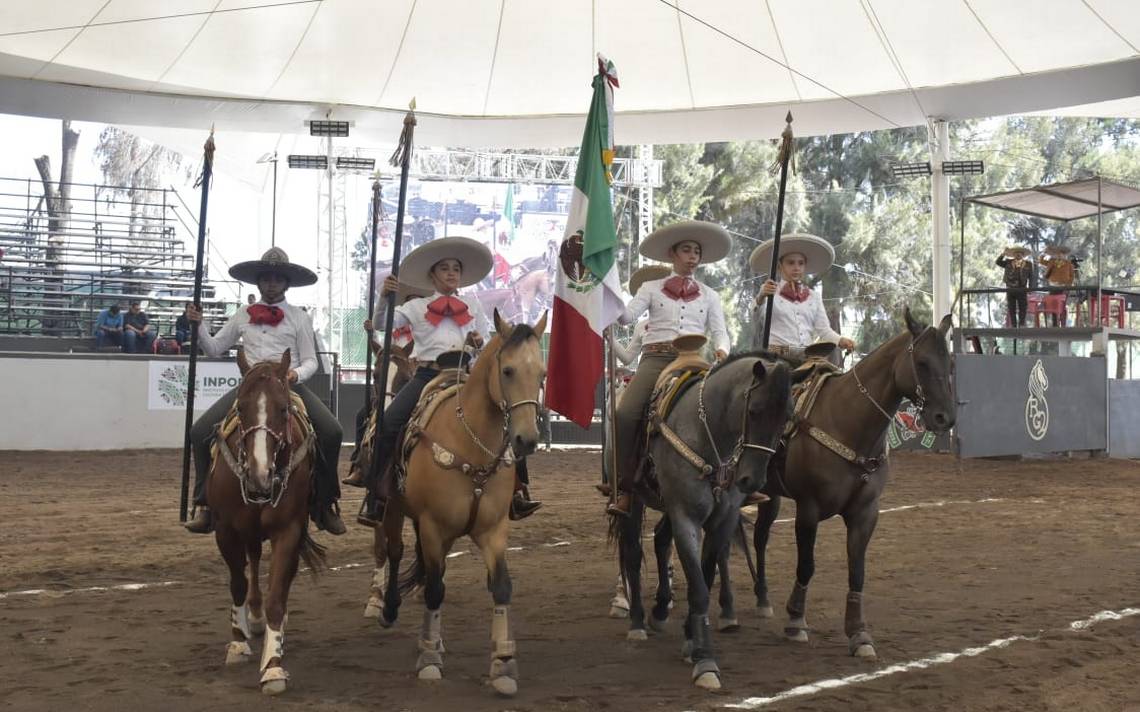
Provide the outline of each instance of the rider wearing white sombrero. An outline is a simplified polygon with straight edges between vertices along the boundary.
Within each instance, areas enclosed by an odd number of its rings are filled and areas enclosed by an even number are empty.
[[[303,384],[318,368],[312,324],[309,315],[302,309],[286,302],[285,293],[291,286],[307,286],[317,282],[317,275],[305,267],[290,262],[284,249],[273,247],[258,260],[239,263],[229,270],[230,277],[257,286],[261,299],[234,314],[214,336],[201,321],[201,311],[192,304],[187,307],[187,317],[197,325],[200,346],[207,356],[221,356],[240,342],[250,363],[279,360],[287,349],[292,361],[288,377],[292,388],[302,399],[316,434],[319,454],[314,468],[315,508],[312,515],[318,526],[334,535],[344,534],[345,528],[335,506],[340,494],[336,473],[343,431],[337,419],[318,397]],[[196,517],[184,526],[193,533],[207,533],[213,529],[212,516],[205,499],[205,484],[211,465],[211,448],[217,427],[226,417],[237,398],[236,387],[216,401],[193,425],[190,433],[196,471],[195,494]]]
[[[853,350],[856,346],[851,339],[842,336],[831,327],[819,293],[803,284],[807,275],[813,274],[820,278],[831,266],[834,260],[834,249],[826,240],[810,234],[789,234],[781,237],[778,281],[770,276],[762,286],[756,301],[757,308],[763,308],[767,298],[774,295],[769,350],[794,361],[804,360],[804,349],[816,341],[831,342],[846,350]],[[770,270],[774,240],[769,240],[758,246],[750,255],[749,262],[753,272],[766,275]]]
[[[725,359],[731,346],[719,294],[693,277],[699,264],[715,262],[727,256],[731,249],[731,239],[726,229],[712,223],[700,221],[685,221],[659,229],[644,239],[639,248],[642,256],[672,264],[672,271],[667,277],[644,281],[619,319],[622,324],[630,324],[648,310],[649,315],[640,362],[633,378],[624,392],[615,417],[620,497],[606,511],[612,515],[628,515],[631,503],[629,495],[636,478],[639,434],[643,431],[645,408],[660,373],[677,355],[672,343],[677,336],[693,334],[711,334],[717,360]]]
[[[462,351],[467,343],[481,348],[489,326],[479,302],[474,296],[460,296],[457,290],[479,283],[492,270],[493,258],[489,248],[472,238],[452,236],[433,240],[413,250],[401,263],[399,280],[391,276],[384,280],[381,305],[387,305],[387,294],[400,291],[401,282],[417,289],[431,290],[430,296],[411,299],[396,307],[393,322],[393,337],[411,338],[414,343],[412,355],[418,366],[413,378],[403,386],[386,407],[377,433],[373,456],[381,458],[376,470],[382,479],[369,488],[365,510],[359,519],[372,526],[382,520],[382,501],[391,495],[389,463],[399,435],[408,422],[424,388],[445,366],[438,361],[445,354]],[[539,505],[524,501],[521,516],[529,515]],[[377,320],[383,318],[386,308],[378,309]],[[366,330],[371,330],[373,324],[365,323]]]

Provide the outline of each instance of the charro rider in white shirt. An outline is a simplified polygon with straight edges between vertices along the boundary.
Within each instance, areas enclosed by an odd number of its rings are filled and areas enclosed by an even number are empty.
[[[731,346],[719,294],[693,277],[697,265],[717,261],[727,256],[731,248],[731,238],[722,227],[708,222],[690,221],[671,225],[656,231],[642,242],[639,249],[643,256],[672,263],[673,269],[669,277],[644,282],[619,319],[624,324],[631,324],[648,309],[649,314],[640,361],[634,376],[624,392],[616,412],[617,450],[619,498],[607,510],[610,514],[628,516],[630,505],[629,493],[634,485],[637,467],[637,440],[643,429],[645,407],[660,373],[677,354],[671,343],[679,335],[710,334],[717,360],[725,359]]]
[[[318,368],[312,324],[307,312],[286,302],[285,293],[290,286],[306,286],[317,282],[317,276],[305,267],[291,263],[283,249],[273,247],[258,260],[240,263],[230,268],[230,275],[238,280],[257,285],[261,296],[259,301],[237,311],[214,336],[201,321],[201,312],[191,304],[187,309],[188,320],[197,323],[199,345],[207,356],[220,357],[240,342],[248,362],[279,361],[286,350],[290,350],[291,368],[288,376],[292,389],[301,396],[317,437],[319,455],[317,459],[314,485],[316,510],[311,514],[319,527],[337,535],[345,533],[345,529],[336,508],[339,491],[336,472],[343,432],[336,418],[318,397],[303,384]],[[192,426],[191,435],[196,474],[195,495],[196,516],[185,527],[195,533],[207,533],[213,529],[212,516],[205,499],[205,484],[211,465],[211,448],[217,427],[225,418],[237,398],[236,387],[216,401]]]
[[[849,351],[855,348],[854,342],[835,331],[830,325],[820,294],[805,285],[804,280],[808,274],[823,275],[834,261],[834,250],[828,241],[813,235],[794,234],[781,237],[779,268],[779,282],[769,279],[765,281],[755,303],[759,310],[764,310],[767,297],[774,297],[769,348],[779,355],[794,361],[803,361],[805,347],[819,341],[835,343],[841,348]],[[757,247],[749,258],[752,271],[766,275],[770,269],[774,240],[769,240]]]
[[[411,287],[434,291],[430,296],[411,299],[396,308],[393,320],[393,338],[414,341],[412,356],[418,366],[413,378],[401,388],[385,408],[375,441],[373,456],[381,459],[377,469],[381,479],[377,483],[365,482],[369,490],[365,508],[358,521],[372,527],[381,522],[384,500],[392,494],[389,465],[399,434],[407,424],[424,388],[444,367],[437,360],[445,354],[462,351],[466,343],[480,348],[490,327],[478,300],[473,296],[460,296],[457,289],[478,283],[490,272],[493,262],[491,251],[478,241],[464,237],[446,237],[433,240],[413,250],[401,264],[400,279]],[[516,518],[528,515],[538,508],[538,503],[526,501],[520,503],[517,496],[512,503]],[[400,282],[390,276],[384,282],[382,298],[400,289]],[[382,319],[386,309],[379,309],[377,317]],[[374,325],[368,322],[364,329],[371,330]]]

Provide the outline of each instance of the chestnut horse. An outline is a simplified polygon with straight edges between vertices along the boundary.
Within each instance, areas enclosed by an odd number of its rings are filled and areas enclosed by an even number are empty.
[[[421,680],[439,680],[442,676],[441,606],[444,599],[445,560],[456,540],[468,535],[481,550],[488,571],[487,585],[494,602],[491,625],[492,659],[490,671],[491,685],[500,695],[515,695],[518,676],[515,643],[510,634],[508,613],[512,588],[506,560],[510,503],[514,489],[516,460],[535,451],[540,435],[537,426],[540,391],[546,374],[540,344],[547,320],[545,313],[535,327],[505,323],[496,309],[494,313],[495,334],[486,345],[461,388],[442,401],[421,430],[413,421],[403,437],[415,439],[406,464],[406,479],[399,495],[388,499],[383,524],[388,556],[388,581],[379,623],[386,628],[395,623],[402,595],[423,584],[425,609],[419,642],[418,675]],[[413,521],[417,537],[415,564],[401,576],[398,570],[403,551],[402,532],[405,515]]]
[[[235,406],[236,424],[228,415],[216,442],[212,466],[206,489],[208,503],[215,516],[216,543],[229,568],[232,603],[230,620],[233,638],[226,648],[227,665],[250,659],[252,633],[265,632],[260,668],[262,693],[273,695],[286,691],[288,676],[282,664],[288,593],[302,557],[314,573],[324,566],[324,549],[310,537],[307,528],[312,471],[316,455],[314,433],[292,399],[287,379],[292,356],[287,349],[279,362],[247,363],[243,350],[238,352],[238,364],[242,377]],[[259,581],[259,564],[265,539],[272,543],[268,587],[263,605]]]

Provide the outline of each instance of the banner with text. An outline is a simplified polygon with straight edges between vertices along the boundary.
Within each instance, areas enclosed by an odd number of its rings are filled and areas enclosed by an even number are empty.
[[[187,362],[171,361],[149,361],[148,392],[148,410],[180,410],[186,407],[188,372],[189,366]],[[197,366],[194,410],[201,411],[210,407],[223,395],[240,383],[240,374],[236,362],[199,362]]]

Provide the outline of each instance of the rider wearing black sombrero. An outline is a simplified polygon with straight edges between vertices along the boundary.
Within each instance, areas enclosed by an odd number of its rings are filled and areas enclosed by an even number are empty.
[[[259,301],[235,313],[216,335],[211,335],[201,320],[201,311],[191,304],[187,310],[187,317],[198,326],[199,344],[207,356],[216,357],[225,353],[241,341],[248,362],[278,361],[286,350],[290,351],[292,362],[289,377],[292,388],[302,399],[316,434],[318,454],[315,464],[313,518],[319,527],[336,536],[346,531],[338,512],[339,486],[336,473],[343,431],[337,419],[319,398],[303,384],[318,368],[312,322],[304,310],[286,302],[285,293],[291,286],[306,286],[316,283],[318,277],[311,270],[290,262],[284,250],[274,247],[257,260],[240,263],[229,269],[230,277],[257,286],[261,296]],[[195,466],[195,517],[184,526],[193,533],[207,533],[213,530],[212,516],[205,499],[205,484],[211,465],[211,448],[218,425],[226,418],[238,395],[236,387],[216,401],[192,426],[191,437]]]

